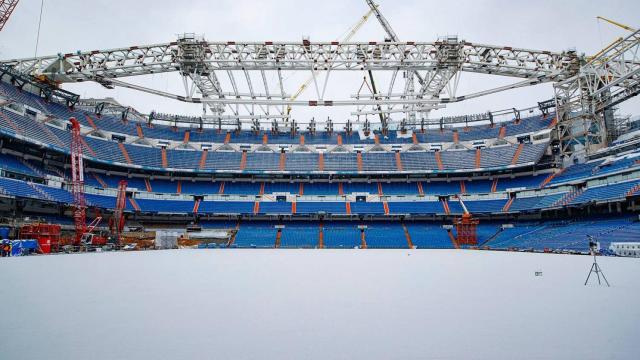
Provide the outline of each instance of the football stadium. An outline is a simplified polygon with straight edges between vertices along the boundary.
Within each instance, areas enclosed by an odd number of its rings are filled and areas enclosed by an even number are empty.
[[[635,24],[599,15],[597,24],[617,37],[593,42],[596,50],[566,47],[530,50],[526,39],[538,30],[524,26],[510,29],[523,35],[515,47],[472,42],[474,33],[422,39],[395,32],[396,26],[412,29],[392,8],[411,5],[365,0],[346,5],[362,16],[337,39],[270,40],[267,30],[249,26],[254,40],[229,40],[221,30],[207,34],[183,32],[154,34],[166,42],[135,43],[135,29],[119,47],[73,49],[75,43],[62,36],[48,37],[44,47],[59,52],[0,56],[0,235],[3,258],[0,263],[1,292],[11,313],[0,327],[1,342],[12,358],[459,358],[635,358],[638,354],[640,282],[637,277],[640,253],[640,121],[637,95],[640,91],[640,32]],[[65,11],[48,2],[0,2],[2,50],[24,40],[8,34],[15,22],[35,22],[18,16],[22,9],[38,20],[38,42]],[[486,100],[487,111],[457,112],[461,105]],[[77,30],[110,42],[108,33],[90,27]],[[617,14],[638,13],[638,5],[628,1]],[[580,28],[565,27],[566,37],[580,37]],[[592,12],[573,9],[574,13],[594,23]],[[514,91],[523,101],[508,103]],[[289,37],[299,37],[300,29],[290,29]],[[463,85],[469,78],[478,79],[473,87]],[[538,26],[560,26],[541,19]]]

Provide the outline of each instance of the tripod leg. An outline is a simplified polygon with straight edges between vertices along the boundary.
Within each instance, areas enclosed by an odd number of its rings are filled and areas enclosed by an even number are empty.
[[[593,271],[593,264],[592,266],[585,282],[584,285],[587,285],[591,274]]]
[[[597,277],[599,286],[600,284],[601,286],[600,272],[599,265],[598,267],[597,263],[594,263],[596,270],[595,270]]]
[[[600,272],[601,273],[604,280],[608,287],[610,287],[610,285],[608,281],[605,276],[605,275],[601,268],[599,268]]]

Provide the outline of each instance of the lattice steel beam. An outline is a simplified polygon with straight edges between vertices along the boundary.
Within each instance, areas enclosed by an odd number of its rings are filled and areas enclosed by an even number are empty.
[[[640,31],[636,31],[625,38],[609,46],[581,66],[579,72],[574,76],[554,84],[557,115],[559,120],[556,129],[562,155],[568,158],[579,152],[584,151],[587,155],[606,145],[612,139],[607,137],[608,133],[607,124],[604,118],[604,110],[629,98],[637,95],[640,91]]]
[[[261,43],[207,42],[202,63],[212,70],[293,70],[307,71],[313,70],[404,70],[411,71],[436,69],[441,63],[438,59],[438,48],[436,43],[396,42],[340,43],[336,42],[298,43],[265,42]],[[97,50],[33,58],[6,60],[0,63],[12,66],[20,71],[36,75],[44,75],[55,81],[70,82],[91,80],[98,76],[113,78],[181,71],[179,42],[105,50]],[[552,52],[477,44],[460,41],[460,71],[524,78],[540,77],[567,78],[577,71],[577,55],[572,52]]]

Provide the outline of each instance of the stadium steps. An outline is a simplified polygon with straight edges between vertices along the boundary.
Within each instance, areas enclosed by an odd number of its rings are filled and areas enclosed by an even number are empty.
[[[66,148],[67,148],[67,145],[62,142],[58,137],[58,136],[53,133],[46,124],[36,121],[35,123],[39,126],[48,138],[54,143],[61,147]]]
[[[201,199],[197,199],[194,203],[193,210],[192,209],[193,214],[197,214],[198,212],[201,201]]]
[[[301,134],[299,140],[299,145],[304,146],[305,144],[305,136]]]
[[[181,187],[182,189],[182,182],[183,181],[179,180],[177,182],[176,188],[176,192],[177,194],[181,194],[182,190]]]
[[[56,200],[47,193],[37,186],[31,182],[30,181],[26,183],[29,186],[37,193],[43,198],[52,202],[56,202],[54,201]]]
[[[475,168],[477,169],[481,168],[481,151],[478,147],[478,149],[476,149],[475,158]]]
[[[511,161],[511,165],[516,165],[521,153],[522,153],[524,147],[524,143],[520,143]]]
[[[280,171],[284,171],[286,166],[286,154],[285,152],[281,152],[280,154],[279,163],[279,169]]]
[[[422,182],[417,182],[418,193],[420,196],[424,196],[424,192]]]
[[[412,135],[412,142],[414,145],[418,145],[419,144],[416,133],[414,132]]]
[[[299,193],[297,193],[301,196],[304,195],[304,183],[302,182],[300,182],[299,187]]]
[[[34,98],[37,104],[40,108],[45,114],[49,115],[51,114],[44,99],[40,98]]]
[[[351,215],[351,206],[350,202],[346,202],[345,205],[345,210],[348,215]]]
[[[296,201],[292,201],[291,206],[291,211],[292,215],[295,215],[297,211],[297,203]]]
[[[129,155],[123,143],[119,142],[118,145],[124,157],[128,164],[133,164]]]
[[[138,123],[136,124],[136,128],[137,136],[141,139],[145,138],[144,137],[144,135],[142,127],[140,123]]]
[[[337,138],[337,145],[341,146],[343,143],[342,135],[338,135]]]
[[[91,173],[91,174],[101,186],[105,189],[109,188],[108,184],[102,179],[102,177],[95,173]]]
[[[377,183],[377,188],[378,194],[379,196],[383,196],[383,192],[382,183],[380,182]]]
[[[97,154],[96,153],[93,149],[86,141],[84,138],[85,137],[82,137],[80,138],[83,145],[83,148],[87,150],[91,155],[93,157],[97,158]],[[121,142],[120,144],[124,149],[124,144],[123,146]],[[126,152],[126,149],[125,150]]]
[[[42,171],[27,161],[21,158],[19,159],[21,163],[32,171],[40,176],[44,176],[43,175]]]
[[[268,143],[268,137],[267,133],[264,133],[262,139],[262,143],[263,145],[267,145]]]
[[[396,151],[395,156],[396,167],[399,172],[401,172],[403,171],[403,167],[400,152],[397,152]]]
[[[278,230],[276,233],[276,237],[274,245],[274,248],[280,248],[281,245],[282,229],[278,229]]]
[[[503,139],[506,135],[506,126],[501,126],[501,128],[500,128],[498,137],[499,139]]]
[[[451,214],[450,213],[450,209],[448,203],[449,202],[445,199],[441,199],[440,201],[443,208],[444,213],[447,215]]]
[[[224,143],[225,144],[229,144],[231,140],[231,133],[229,132],[227,132],[225,136]]]
[[[168,168],[168,163],[166,147],[162,146],[164,147],[161,147],[161,159],[163,168]]]
[[[190,130],[185,130],[184,134],[183,143],[184,144],[188,144],[190,139]]]
[[[557,124],[557,117],[554,117],[550,123],[547,127],[549,129],[550,129],[554,128]]]
[[[147,192],[153,192],[153,190],[150,182],[148,178],[145,178],[144,181]]]
[[[98,130],[98,128],[94,121],[92,117],[86,114],[85,113],[85,117],[87,122],[94,130]]]
[[[56,167],[49,167],[49,169],[56,173],[60,178],[66,179],[66,177],[63,171]]]
[[[554,202],[550,207],[565,206],[567,205],[577,197],[585,191],[582,189],[577,189],[571,191],[567,193],[559,199]]]
[[[338,194],[342,196],[343,194],[344,196],[344,192],[343,183],[339,182],[338,185]]]
[[[246,151],[243,151],[239,168],[241,172],[242,171],[245,169],[247,160],[247,155]]]
[[[540,186],[538,187],[543,188],[548,184],[557,176],[561,175],[565,170],[565,168],[564,168],[560,170],[560,171],[552,173],[544,179],[544,180],[540,185]]]
[[[324,171],[324,157],[323,153],[319,153],[318,164],[318,170],[320,171]]]
[[[360,245],[361,249],[367,249],[366,236],[366,231],[362,231],[361,229],[361,234],[360,239],[361,237],[361,243]]]
[[[255,201],[253,210],[253,214],[255,215],[259,213],[260,206],[260,202],[259,201]]]
[[[208,149],[204,149],[201,153],[201,157],[199,163],[199,169],[204,169],[206,165],[206,161],[208,153]]]
[[[357,155],[357,166],[358,172],[362,172],[363,170],[363,166],[362,153],[358,152]]]
[[[264,195],[265,191],[265,183],[263,182],[261,182],[260,186],[259,195]]]
[[[141,210],[139,206],[135,200],[134,198],[130,197],[128,198],[131,205],[134,209],[135,211],[140,212]]]
[[[632,196],[638,192],[639,190],[640,192],[640,184],[636,184],[634,187],[629,190],[626,194],[626,196]]]
[[[4,114],[4,111],[0,111],[0,117],[18,134],[24,134],[24,133],[8,116]]]
[[[385,215],[389,215],[390,211],[389,212],[389,207],[388,202],[384,201],[383,202],[383,207]]]
[[[458,131],[453,131],[453,141],[456,145],[457,144],[459,143],[459,135]]]
[[[406,240],[407,240],[407,245],[409,249],[413,249],[414,248],[410,233],[409,233],[408,229],[404,223],[403,221],[402,224],[402,225]]]
[[[322,220],[319,224],[318,243],[318,248],[323,249],[324,249],[324,228]]]
[[[466,181],[462,180],[460,182],[460,190],[461,194],[465,194],[466,192],[466,187],[465,182]]]
[[[379,145],[380,143],[379,135],[378,134],[374,134],[374,143],[375,145]]]
[[[224,195],[225,187],[225,182],[223,182],[225,181],[221,182],[219,187],[218,194],[222,195],[223,193]]]
[[[443,170],[444,168],[441,158],[440,152],[438,151],[435,152],[435,157],[438,167],[439,170]]]
[[[508,212],[511,206],[515,199],[515,197],[510,197],[508,201],[505,204],[502,209],[502,212]]]
[[[494,178],[492,183],[491,192],[493,193],[497,191],[497,187],[499,179],[498,178]]]
[[[497,231],[483,242],[478,244],[478,248],[484,246],[493,240],[504,231],[502,227],[499,227]]]
[[[241,221],[239,219],[238,222],[236,224],[235,230],[236,230],[230,238],[228,244],[227,242],[227,247],[231,247],[235,241],[236,237],[241,225]]]
[[[447,230],[448,235],[454,248],[456,249],[460,249],[460,246],[459,246],[457,241],[454,235],[452,230]]]

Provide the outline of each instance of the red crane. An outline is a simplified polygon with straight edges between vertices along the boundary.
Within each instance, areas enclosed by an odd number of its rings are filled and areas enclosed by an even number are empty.
[[[87,228],[86,223],[86,202],[84,194],[84,178],[83,155],[83,145],[80,130],[80,123],[74,117],[70,118],[71,126],[71,160],[72,182],[72,193],[74,201],[74,212],[73,214],[75,226],[75,238],[74,245],[79,245],[83,236],[86,232]]]
[[[121,235],[124,228],[125,220],[124,214],[124,210],[126,206],[126,195],[127,181],[123,179],[119,181],[118,188],[118,192],[116,202],[116,206],[111,223],[111,232],[114,236],[117,244],[121,244]]]
[[[0,31],[2,30],[19,1],[20,0],[0,0]]]
[[[464,213],[461,218],[456,218],[454,221],[454,225],[456,226],[457,234],[457,243],[460,245],[471,245],[473,246],[478,245],[477,232],[477,227],[479,223],[478,219],[473,217],[471,213],[468,210],[462,199],[462,197],[458,195],[457,197],[463,209]]]

